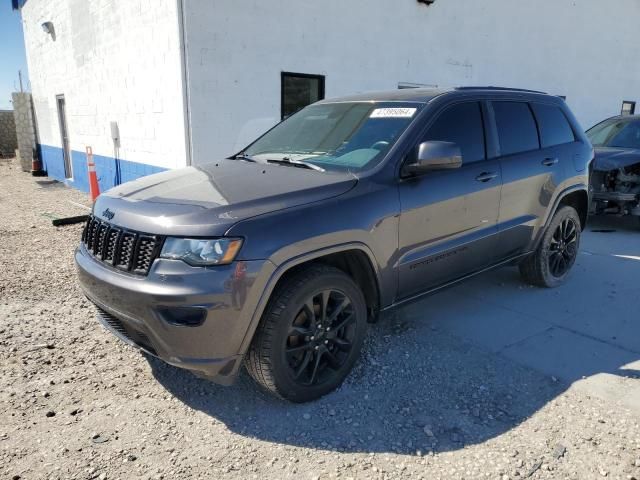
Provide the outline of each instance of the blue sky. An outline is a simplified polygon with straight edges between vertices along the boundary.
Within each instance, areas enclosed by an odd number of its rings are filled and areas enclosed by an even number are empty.
[[[11,2],[8,0],[0,0],[0,109],[12,109],[11,98],[11,92],[19,90],[18,75],[18,70],[22,70],[23,78],[23,83],[26,90],[28,87],[28,74],[27,70],[21,19],[19,12],[11,10]]]

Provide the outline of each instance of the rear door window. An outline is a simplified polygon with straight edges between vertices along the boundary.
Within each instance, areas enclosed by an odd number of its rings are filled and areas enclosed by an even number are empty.
[[[505,156],[535,150],[540,148],[536,123],[534,117],[528,104],[523,102],[516,102],[498,101],[492,103],[495,116],[496,125],[500,144],[501,155]]]
[[[460,147],[462,154],[464,163],[470,163],[486,159],[485,148],[485,137],[481,106],[478,102],[471,102],[454,105],[448,108],[437,118],[435,122],[428,130],[423,141],[439,141],[452,142],[456,144]]]
[[[566,117],[560,108],[556,106],[532,103],[531,106],[537,119],[542,147],[545,148],[574,142],[575,138],[574,133]]]

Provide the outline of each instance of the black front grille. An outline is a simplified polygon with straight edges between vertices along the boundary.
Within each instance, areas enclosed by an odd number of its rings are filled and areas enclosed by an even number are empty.
[[[140,275],[147,275],[155,259],[159,256],[164,237],[137,232],[116,227],[91,215],[82,233],[82,241],[86,248],[94,257],[102,262],[115,267],[121,270]]]
[[[117,242],[120,236],[121,230],[116,228],[112,228],[109,232],[107,236],[106,245],[103,255],[103,261],[112,265],[113,265],[116,251]]]

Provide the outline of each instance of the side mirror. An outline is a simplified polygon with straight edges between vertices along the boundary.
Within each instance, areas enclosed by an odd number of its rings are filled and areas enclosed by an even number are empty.
[[[418,151],[416,162],[405,166],[404,170],[407,174],[416,175],[424,173],[432,170],[453,169],[460,168],[462,164],[462,153],[460,147],[456,144],[451,142],[435,141],[428,141],[420,144]]]

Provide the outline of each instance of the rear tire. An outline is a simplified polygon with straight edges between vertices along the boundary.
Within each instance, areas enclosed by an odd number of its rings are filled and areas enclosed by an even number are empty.
[[[345,379],[359,356],[367,328],[367,309],[363,293],[353,279],[340,270],[333,267],[318,264],[305,269],[293,275],[282,283],[273,294],[263,315],[245,360],[247,370],[256,382],[275,395],[293,402],[299,403],[314,400],[336,389]]]
[[[549,288],[554,288],[564,283],[570,271],[574,264],[578,254],[581,236],[581,224],[578,214],[574,208],[569,206],[563,206],[555,214],[535,252],[525,259],[519,266],[520,272],[524,281],[533,285]]]

